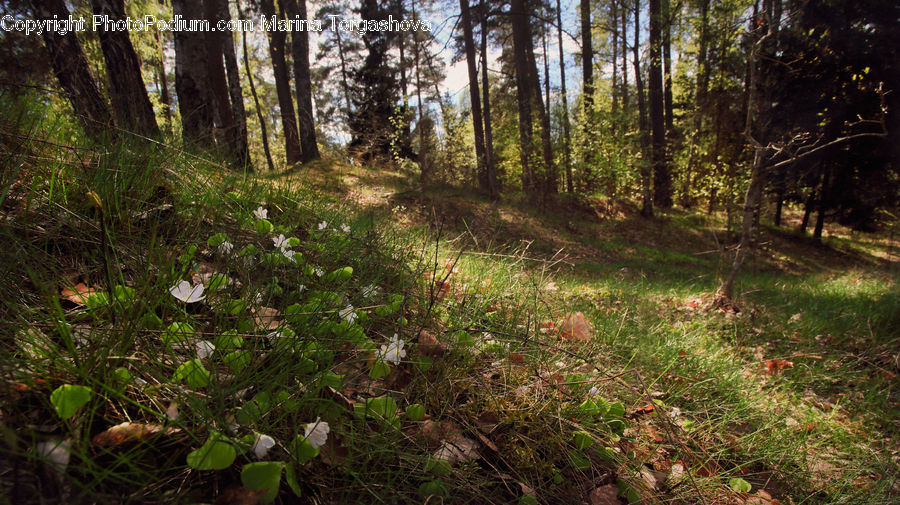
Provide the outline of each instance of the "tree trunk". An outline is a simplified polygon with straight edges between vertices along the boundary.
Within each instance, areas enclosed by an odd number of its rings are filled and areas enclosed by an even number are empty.
[[[299,141],[296,118],[285,56],[286,37],[285,32],[275,30],[266,32],[268,37],[270,54],[271,58],[283,128],[287,163],[292,164],[301,161],[301,149]],[[275,14],[274,0],[260,0],[260,7],[267,19],[271,19]]]
[[[308,34],[306,30],[292,32],[291,40],[294,74],[294,81],[297,103],[297,111],[302,158],[303,163],[320,158],[316,137],[311,88],[311,82],[309,58],[309,43]],[[306,0],[281,0],[288,18],[306,20],[307,16]]]
[[[670,0],[662,0],[662,50],[664,62],[664,108],[665,128],[668,148],[671,149],[674,130],[674,120],[673,103],[672,80],[671,35],[672,26],[674,17],[670,8]]]
[[[261,111],[261,107],[254,83],[252,74],[249,63],[248,46],[246,31],[241,31],[244,65],[252,97],[253,97],[257,118],[260,124],[263,146],[268,168],[270,171],[274,171],[274,165],[270,149],[266,122]],[[237,0],[237,6],[239,15],[243,20],[243,12],[240,4],[240,0]]]
[[[561,84],[561,95],[563,106],[564,157],[564,164],[566,176],[567,192],[572,193],[574,192],[571,163],[569,122],[567,94],[566,89],[566,83],[565,60],[563,46],[561,11],[561,5],[560,0],[557,0],[556,4],[557,12],[557,28]]]
[[[626,0],[622,0],[620,11],[621,15],[621,43],[622,77],[621,81],[622,85],[622,108],[627,111],[629,103],[628,79],[627,47],[627,16],[628,10]]]
[[[480,100],[475,49],[469,11],[468,0],[459,0],[461,12],[461,21],[463,30],[469,86],[475,146],[477,161],[479,187],[485,191],[489,191],[489,183],[485,160],[485,151],[483,121]]]
[[[705,104],[708,90],[709,72],[709,65],[707,61],[708,47],[708,14],[710,0],[701,0],[700,7],[700,27],[698,37],[698,51],[696,71],[696,88],[692,121],[692,128],[688,150],[688,157],[684,182],[682,188],[682,205],[687,208],[693,205],[694,201],[690,191],[693,186],[692,180],[698,158],[697,151],[698,138],[703,130],[703,120],[706,109]]]
[[[824,163],[826,167],[822,177],[822,183],[817,204],[817,217],[813,234],[813,238],[817,241],[821,242],[824,225],[824,219],[829,203],[831,188],[832,170],[829,162],[827,161]]]
[[[661,61],[661,27],[662,21],[661,0],[650,0],[649,5],[650,24],[649,35],[650,39],[649,58],[649,107],[652,142],[651,154],[653,167],[653,203],[657,206],[665,208],[671,207],[672,203],[671,186],[671,177],[666,161],[666,139],[664,117],[664,103]]]
[[[251,163],[248,142],[247,122],[233,37],[231,32],[220,32],[221,38],[233,120],[233,127],[230,132],[229,138],[233,145],[232,149],[236,166],[242,169]],[[230,23],[231,19],[227,0],[214,0],[217,5],[218,18]]]
[[[639,160],[642,186],[642,201],[641,216],[646,217],[653,217],[653,204],[651,190],[651,174],[650,165],[646,162],[649,152],[649,145],[646,104],[645,100],[639,55],[640,37],[640,0],[635,0],[634,11],[634,42],[632,47],[636,86],[639,109],[639,134],[642,154],[642,159]]]
[[[523,192],[531,198],[536,197],[536,173],[533,163],[532,110],[531,89],[529,81],[528,57],[526,53],[530,36],[528,32],[528,20],[523,0],[512,0],[509,13],[513,34],[513,55],[516,75],[516,87],[518,110],[518,124],[520,151],[520,159],[522,167],[521,175]]]
[[[580,10],[582,49],[583,97],[586,113],[592,109],[594,88],[593,87],[593,60],[592,37],[591,12],[590,0],[580,0]]]
[[[157,70],[159,82],[158,88],[160,101],[163,106],[167,132],[171,134],[172,124],[171,101],[168,88],[168,79],[166,74],[165,61],[165,54],[161,35],[159,31],[154,29],[155,40],[156,44],[158,63]]]
[[[483,112],[485,143],[485,162],[488,175],[488,179],[489,191],[491,200],[497,200],[499,197],[499,188],[494,160],[493,138],[491,120],[490,91],[490,85],[488,71],[487,39],[488,29],[487,21],[488,15],[486,5],[484,0],[480,0],[480,7],[482,12],[481,39],[482,88],[483,98]]]
[[[529,25],[525,25],[525,36],[528,77],[528,85],[531,89],[532,108],[537,113],[540,130],[543,164],[539,180],[542,200],[549,195],[558,194],[557,176],[552,151],[549,111],[549,103],[546,109],[541,94],[540,83],[532,37],[530,32]]]
[[[97,29],[110,83],[109,91],[114,112],[119,127],[146,137],[158,137],[160,133],[141,73],[139,61],[131,42],[127,31],[106,30],[104,23]],[[91,0],[92,11],[94,15],[108,16],[110,21],[125,21],[124,0]]]
[[[215,137],[219,146],[219,151],[234,163],[238,163],[231,140],[231,133],[234,128],[234,120],[224,64],[224,52],[221,33],[214,31],[204,33],[207,56],[206,60],[209,89],[214,107],[213,114],[215,125]],[[218,15],[217,0],[204,0],[203,5],[205,18],[214,28],[219,20]]]
[[[416,86],[417,108],[417,115],[418,115],[416,127],[419,135],[419,153],[418,162],[420,170],[420,182],[423,189],[427,186],[429,180],[431,152],[427,147],[428,142],[426,138],[426,134],[422,96],[422,85],[420,71],[420,47],[414,37],[414,45],[413,43]],[[417,20],[415,0],[411,0],[411,9],[413,20]],[[343,72],[343,57],[341,57],[342,67]]]
[[[341,30],[336,30],[335,33],[341,70],[341,84],[346,106],[346,113],[348,118],[352,110],[352,106],[350,96],[350,90],[348,80],[349,80],[342,40],[341,37]]]
[[[54,73],[86,135],[95,141],[101,141],[116,134],[110,130],[114,123],[105,99],[96,85],[96,81],[91,74],[89,64],[75,33],[71,31],[63,35],[51,30],[45,30],[42,34]],[[60,19],[66,19],[70,14],[64,0],[34,0],[32,4],[33,11],[40,19],[51,19],[55,16]]]
[[[203,149],[214,149],[213,124],[213,109],[208,92],[208,76],[206,62],[207,56],[204,33],[186,30],[176,30],[174,35],[176,62],[176,90],[180,114],[182,119],[182,135],[185,144],[194,145]],[[173,14],[189,20],[203,19],[202,4],[187,0],[172,0]]]
[[[618,76],[617,65],[619,28],[618,27],[617,0],[610,0],[610,13],[612,37],[612,81],[611,88],[612,102],[611,111],[614,116],[618,110],[618,98],[619,94],[617,82],[618,82]],[[615,129],[616,122],[613,122],[613,133]]]

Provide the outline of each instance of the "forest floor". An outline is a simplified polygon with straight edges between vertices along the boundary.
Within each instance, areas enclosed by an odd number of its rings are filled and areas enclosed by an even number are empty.
[[[763,224],[752,259],[739,278],[734,306],[713,309],[710,302],[734,251],[724,217],[677,210],[644,220],[628,202],[560,199],[540,210],[511,197],[494,204],[465,189],[437,187],[421,192],[409,174],[323,162],[285,174],[242,177],[191,157],[155,150],[82,154],[50,144],[1,139],[9,170],[0,171],[0,273],[2,378],[1,390],[0,497],[15,503],[293,503],[532,503],[880,504],[900,501],[900,241],[889,233],[862,235],[828,224],[823,245],[792,231],[793,212],[782,229]]]

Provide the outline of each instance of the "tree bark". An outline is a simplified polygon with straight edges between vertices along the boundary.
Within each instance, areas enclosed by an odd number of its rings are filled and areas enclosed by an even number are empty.
[[[287,164],[293,164],[301,161],[301,147],[299,141],[296,118],[285,56],[286,38],[285,32],[277,31],[267,31],[270,55],[272,63],[283,129]],[[260,8],[268,20],[276,15],[273,0],[260,0]]]
[[[634,40],[632,48],[634,69],[639,110],[639,133],[642,155],[642,159],[638,160],[642,185],[642,201],[641,216],[648,217],[653,217],[653,203],[651,191],[651,167],[646,161],[650,152],[649,145],[649,137],[646,104],[644,93],[643,81],[640,66],[639,50],[640,42],[640,0],[635,0],[634,9]]]
[[[653,201],[656,206],[667,208],[672,206],[671,183],[671,177],[666,161],[666,139],[664,117],[664,103],[661,61],[661,27],[662,21],[661,0],[650,0],[649,4],[650,26],[649,33],[650,41],[649,58],[649,106],[652,141],[651,152],[653,168]]]
[[[208,87],[207,56],[204,33],[186,30],[174,31],[176,63],[176,90],[180,114],[182,119],[182,135],[185,144],[194,145],[203,149],[213,149],[215,145],[213,134],[213,106],[207,91]],[[202,4],[188,0],[172,0],[173,14],[186,19],[203,19]]]
[[[592,37],[591,11],[590,0],[580,0],[580,11],[582,51],[583,98],[586,112],[590,111],[593,105],[593,60]]]
[[[612,37],[612,83],[611,87],[612,103],[611,110],[613,115],[617,114],[618,108],[619,95],[618,84],[618,71],[616,63],[618,58],[618,44],[619,30],[618,25],[617,0],[610,0],[610,13]],[[615,121],[613,124],[613,131],[615,131]]]
[[[466,58],[469,86],[469,90],[472,112],[472,118],[474,130],[474,138],[477,162],[479,187],[486,192],[490,190],[485,158],[485,147],[482,110],[481,110],[475,49],[470,17],[468,0],[459,0]]]
[[[529,66],[528,57],[526,53],[530,36],[528,32],[528,20],[523,0],[512,0],[509,13],[513,34],[513,41],[514,63],[516,75],[516,87],[518,110],[518,124],[520,151],[520,157],[522,168],[521,176],[523,192],[533,199],[537,196],[536,187],[536,172],[533,162],[532,110],[531,89],[529,82]]]
[[[45,30],[42,34],[54,73],[86,135],[95,141],[101,141],[108,137],[117,136],[110,129],[114,124],[111,114],[105,99],[98,88],[95,79],[91,74],[89,64],[75,33],[70,31],[64,35],[59,35],[57,31]],[[70,16],[64,0],[34,0],[32,4],[32,9],[36,16],[43,19],[50,19],[56,16],[61,20]]]
[[[320,158],[316,137],[311,88],[311,82],[309,58],[309,45],[308,32],[304,31],[292,31],[291,40],[294,74],[294,81],[297,103],[297,113],[299,125],[299,137],[302,153],[301,158],[304,163]],[[307,16],[306,0],[281,0],[288,18],[306,20]]]
[[[480,51],[481,55],[482,75],[483,112],[485,143],[485,163],[488,176],[488,180],[489,192],[491,200],[497,200],[499,197],[499,188],[494,160],[493,138],[491,120],[490,87],[488,72],[487,38],[488,32],[488,26],[487,22],[488,16],[486,5],[484,0],[480,0],[480,6],[482,13],[481,36],[481,46]]]
[[[158,86],[160,101],[163,105],[167,132],[171,134],[172,124],[171,100],[168,88],[168,79],[166,74],[165,61],[165,54],[161,35],[159,31],[154,29],[155,40],[157,48],[158,67],[157,68],[159,82]]]
[[[569,120],[566,81],[565,60],[564,56],[562,30],[561,11],[561,1],[557,0],[556,4],[557,12],[557,40],[558,44],[561,82],[561,95],[563,106],[563,122],[564,144],[564,165],[566,176],[567,192],[574,193],[573,178],[571,163]]]
[[[237,168],[242,169],[251,163],[248,142],[247,120],[233,38],[231,32],[217,32],[220,33],[226,72],[233,124],[228,136],[232,145],[233,160]],[[209,0],[215,1],[218,13],[217,18],[230,22],[231,19],[227,0]]]
[[[622,0],[622,4],[620,9],[621,17],[621,43],[622,77],[621,81],[622,85],[622,107],[627,110],[629,103],[628,81],[627,46],[627,15],[628,9],[626,4],[626,0]]]
[[[110,84],[109,92],[119,127],[146,137],[154,138],[159,136],[159,130],[154,112],[141,74],[140,63],[131,42],[127,31],[105,30],[105,24],[101,24],[98,29],[98,33]],[[124,5],[124,0],[91,0],[92,11],[94,15],[108,16],[111,21],[124,21],[126,17]]]
[[[213,115],[215,126],[215,137],[220,150],[226,157],[235,162],[234,146],[231,142],[230,135],[234,127],[234,121],[224,64],[222,37],[219,32],[211,31],[203,34],[206,50],[206,60],[209,90],[213,106]],[[203,0],[204,17],[214,28],[219,20],[218,17],[217,0]]]
[[[674,132],[674,121],[672,79],[671,36],[672,25],[674,17],[670,8],[670,0],[662,0],[662,50],[664,62],[664,110],[665,128],[668,147],[671,149],[672,139]]]
[[[249,63],[248,45],[246,32],[242,30],[242,42],[244,65],[247,76],[251,94],[253,98],[258,121],[260,125],[263,146],[268,168],[270,171],[274,171],[274,165],[270,149],[266,122],[262,114],[260,102],[255,87],[251,70]],[[238,13],[242,12],[240,4],[240,0],[238,0]]]

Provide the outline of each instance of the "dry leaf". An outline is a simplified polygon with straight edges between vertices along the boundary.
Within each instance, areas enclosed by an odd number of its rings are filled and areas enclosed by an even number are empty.
[[[476,449],[476,443],[470,439],[460,435],[451,440],[444,440],[439,448],[433,455],[434,458],[446,461],[450,464],[461,463],[471,461],[480,457]]]
[[[784,370],[789,369],[793,367],[793,363],[789,361],[777,359],[767,359],[765,362],[766,371],[767,375],[774,375]]]
[[[264,330],[276,330],[281,325],[281,321],[278,318],[280,314],[276,309],[268,307],[260,307],[254,311],[254,319],[257,326]]]
[[[618,499],[618,487],[612,484],[606,484],[608,485],[601,486],[594,489],[590,492],[588,497],[591,505],[620,505],[621,503]]]
[[[215,501],[215,505],[254,505],[258,504],[267,491],[266,489],[256,490],[250,490],[243,487],[237,487],[229,490],[219,496]]]
[[[439,341],[432,335],[423,329],[418,336],[418,350],[422,355],[434,358],[439,358],[443,356],[447,350],[447,346]]]
[[[161,425],[125,422],[112,427],[94,436],[92,440],[93,443],[100,446],[110,448],[128,443],[144,441],[153,436],[161,433],[166,435],[170,435],[181,431],[175,428],[167,429]]]
[[[79,283],[71,288],[66,288],[62,290],[60,294],[64,299],[77,305],[82,306],[86,304],[86,299],[93,294],[98,293],[98,290],[87,286],[83,283]]]
[[[573,315],[567,315],[564,319],[559,321],[557,325],[559,328],[558,338],[563,339],[577,341],[588,341],[591,337],[591,330],[589,324],[585,319],[583,313],[579,312]]]

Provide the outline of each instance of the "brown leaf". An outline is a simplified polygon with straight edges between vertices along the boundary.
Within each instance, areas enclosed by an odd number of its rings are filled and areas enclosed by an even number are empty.
[[[439,358],[443,356],[447,350],[447,346],[438,340],[432,335],[423,329],[418,336],[418,350],[422,355],[434,358]]]
[[[608,485],[601,486],[594,489],[590,492],[588,497],[591,505],[620,505],[621,503],[618,498],[618,487],[612,484],[606,484]]]
[[[485,447],[495,455],[499,453],[499,448],[488,438],[480,433],[476,433],[479,440],[483,445]]]
[[[276,309],[268,307],[261,307],[254,311],[254,319],[257,326],[264,330],[275,330],[281,325],[281,321],[278,318],[280,314]]]
[[[179,429],[172,428],[166,429],[161,425],[124,422],[94,436],[92,440],[94,444],[109,448],[128,443],[145,441],[153,436],[161,433],[166,435],[170,435],[179,432]]]
[[[323,462],[332,466],[341,464],[345,460],[349,453],[346,447],[344,447],[342,437],[336,434],[332,434],[326,439],[326,443],[320,448],[320,457]]]
[[[583,313],[579,312],[573,315],[568,315],[562,320],[558,322],[559,331],[558,336],[559,339],[578,341],[588,341],[591,337],[591,331],[589,323],[585,319]]]
[[[482,432],[486,434],[489,434],[495,430],[499,423],[499,419],[498,414],[494,412],[486,411],[479,416],[475,423]]]
[[[87,286],[83,283],[79,283],[71,288],[66,288],[62,290],[60,294],[64,299],[77,305],[82,306],[86,304],[86,300],[89,296],[98,292],[98,290]]]
[[[239,487],[237,488],[233,488],[218,496],[214,503],[217,505],[257,505],[266,492],[266,489],[256,490],[250,490],[243,487]]]
[[[767,359],[765,362],[766,371],[767,375],[774,375],[784,370],[789,369],[793,367],[793,363],[789,361],[777,359]]]

